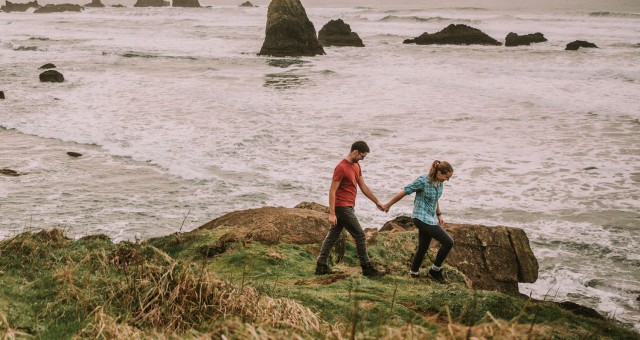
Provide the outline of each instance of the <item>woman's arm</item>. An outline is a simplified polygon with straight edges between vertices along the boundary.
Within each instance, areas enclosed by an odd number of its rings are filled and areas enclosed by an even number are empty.
[[[404,190],[402,190],[394,196],[387,204],[383,205],[384,211],[387,212],[388,212],[391,206],[399,201],[404,197],[406,196]]]

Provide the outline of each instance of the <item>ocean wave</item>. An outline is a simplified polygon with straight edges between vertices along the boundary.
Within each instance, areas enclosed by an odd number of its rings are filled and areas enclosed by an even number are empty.
[[[457,19],[438,16],[434,17],[405,16],[388,15],[376,21],[385,22],[400,22],[404,21],[413,22],[452,22],[471,23],[475,23],[476,20],[465,19],[461,19],[457,18]]]
[[[629,18],[640,18],[640,13],[622,13],[616,12],[602,11],[598,11],[596,12],[592,12],[588,13],[589,16],[600,17],[610,17]]]
[[[119,55],[126,58],[149,58],[151,59],[156,58],[177,59],[197,60],[197,58],[196,57],[186,56],[175,56],[161,55],[157,55],[139,52],[126,52],[119,54]]]

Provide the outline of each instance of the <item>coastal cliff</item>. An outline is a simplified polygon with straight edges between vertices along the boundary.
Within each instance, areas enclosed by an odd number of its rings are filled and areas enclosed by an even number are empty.
[[[105,235],[88,235],[76,240],[66,237],[60,229],[27,231],[0,242],[0,336],[7,338],[33,337],[62,339],[181,338],[253,338],[276,339],[303,338],[324,339],[363,338],[389,339],[406,338],[544,338],[557,337],[638,338],[639,334],[608,319],[575,314],[553,301],[535,301],[509,291],[474,289],[474,278],[460,261],[455,267],[454,254],[445,268],[449,284],[443,285],[426,278],[414,279],[407,275],[407,263],[415,246],[415,230],[368,231],[369,252],[373,260],[389,272],[384,278],[368,279],[361,275],[354,247],[348,236],[332,254],[340,274],[315,276],[313,270],[320,244],[328,227],[325,206],[306,202],[297,208],[267,207],[233,212],[217,218],[190,232],[181,232],[137,242],[114,243]],[[496,244],[504,245],[498,235],[517,233],[518,229],[460,226],[456,226],[457,246],[462,253],[472,241],[462,241],[461,233],[472,235],[486,251]],[[535,278],[512,268],[535,268],[520,260],[529,244],[525,236],[515,243],[512,236],[503,263],[512,262],[514,253],[518,263],[508,270],[492,267],[504,279],[531,280]],[[483,242],[479,235],[493,235]]]

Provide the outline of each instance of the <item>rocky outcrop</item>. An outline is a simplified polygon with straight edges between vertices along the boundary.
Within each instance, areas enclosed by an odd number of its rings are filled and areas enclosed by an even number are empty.
[[[327,214],[308,209],[276,207],[263,207],[265,208],[252,209],[232,212],[215,219],[196,229],[214,229],[225,228],[226,234],[222,237],[225,241],[258,242],[265,244],[275,244],[281,242],[296,244],[317,244],[323,241],[330,226]]]
[[[164,0],[137,0],[135,4],[134,3],[134,7],[162,7],[169,6],[168,2]]]
[[[258,6],[254,6],[250,1],[247,1],[243,3],[239,6],[242,7],[256,7]]]
[[[565,50],[577,50],[580,48],[599,48],[593,43],[577,40],[568,44],[567,43]]]
[[[11,169],[3,168],[4,169],[0,169],[0,174],[8,176],[18,176],[22,175],[20,173],[16,171]]]
[[[93,0],[89,3],[84,5],[86,7],[91,7],[100,8],[105,7],[104,3],[103,5],[101,1],[102,0]]]
[[[85,7],[75,4],[57,4],[59,5],[52,4],[48,4],[35,10],[34,13],[50,13],[65,12],[69,11],[74,12],[81,12],[84,8]]]
[[[41,6],[35,1],[24,3],[13,3],[7,0],[6,5],[0,6],[0,10],[6,12],[24,12],[28,10],[30,8],[38,8]]]
[[[500,291],[511,294],[518,294],[518,282],[535,282],[538,277],[538,263],[530,247],[528,239],[523,229],[503,226],[493,227],[478,225],[456,224],[447,224],[446,229],[453,239],[455,244],[445,263],[456,268],[465,274],[470,287],[476,289]],[[380,232],[405,232],[416,228],[410,217],[402,216],[386,223]],[[439,246],[437,241],[433,241],[431,247],[435,248]]]
[[[64,82],[64,76],[59,72],[55,70],[48,70],[43,72],[39,75],[40,82]]]
[[[505,46],[509,47],[516,46],[526,45],[527,46],[531,44],[531,43],[535,43],[546,42],[547,40],[542,33],[538,32],[532,34],[520,35],[511,31],[505,38]]]
[[[324,50],[318,40],[316,34],[315,28],[313,24],[308,18],[304,8],[299,0],[272,0],[268,8],[265,39],[261,49],[258,55],[279,56],[277,57],[292,56],[312,56],[325,54]]]
[[[318,38],[322,46],[345,46],[364,47],[364,45],[357,33],[351,31],[350,26],[341,19],[336,20],[332,20],[325,24],[318,34]]]
[[[51,63],[46,63],[48,64],[45,64],[39,67],[39,69],[52,69],[57,67],[55,65]]]
[[[201,6],[198,0],[173,0],[172,6],[175,7],[193,7],[197,8],[201,7]]]
[[[430,34],[426,32],[419,36],[413,39],[407,39],[402,43],[409,44],[414,43],[419,45],[442,44],[465,45],[491,45],[500,46],[502,44],[493,38],[484,33],[478,29],[462,24],[457,25],[453,24],[436,33]]]
[[[455,244],[448,257],[445,264],[456,268],[465,275],[468,286],[475,289],[498,291],[515,295],[519,294],[518,282],[535,282],[538,277],[538,263],[530,247],[528,238],[522,229],[502,226],[491,227],[479,225],[457,224],[447,224],[446,229],[454,240]],[[327,207],[317,203],[303,202],[294,208],[272,207],[236,211],[217,218],[197,228],[201,230],[219,230],[223,235],[221,239],[223,243],[234,242],[258,242],[269,245],[281,242],[295,244],[321,244],[330,226],[328,219]],[[414,232],[415,227],[410,217],[402,216],[389,222],[380,230],[366,230],[369,245],[376,244],[378,235],[386,233],[388,239]],[[416,244],[411,242],[400,245],[408,253],[415,250]],[[432,247],[437,247],[437,241],[432,241]],[[402,244],[395,241],[391,244]],[[352,238],[347,237],[350,243]]]

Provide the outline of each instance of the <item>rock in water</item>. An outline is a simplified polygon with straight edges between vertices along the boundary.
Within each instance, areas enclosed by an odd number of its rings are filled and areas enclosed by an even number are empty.
[[[3,91],[0,91],[0,99],[5,99],[5,96]]]
[[[47,13],[68,12],[66,11],[75,12],[81,12],[84,8],[85,7],[75,4],[60,4],[56,5],[52,4],[48,4],[35,10],[34,13]]]
[[[57,67],[55,65],[51,63],[48,63],[43,65],[42,66],[38,68],[41,69],[52,69]]]
[[[542,33],[538,32],[536,33],[523,35],[521,36],[514,32],[510,32],[505,39],[505,46],[512,46],[529,45],[532,43],[546,42],[547,40]]]
[[[599,48],[593,43],[577,40],[568,44],[567,43],[565,50],[577,50],[582,47],[583,48]]]
[[[457,25],[453,24],[436,33],[430,34],[426,32],[414,39],[406,39],[403,43],[407,44],[414,43],[419,45],[440,44],[467,45],[491,45],[500,46],[502,44],[478,29],[462,24]]]
[[[41,82],[63,82],[64,80],[64,76],[59,72],[55,70],[49,70],[45,71],[39,75],[39,78]]]
[[[5,5],[1,6],[0,9],[1,10],[5,12],[24,12],[28,10],[30,8],[38,8],[41,6],[35,1],[24,3],[13,3],[7,0]]]
[[[72,157],[76,157],[75,158],[83,156],[82,155],[82,154],[75,152],[69,151],[71,152],[67,152],[67,156],[68,155]]]
[[[168,5],[164,0],[137,0],[135,4],[134,3],[134,7],[164,7]]]
[[[329,21],[318,33],[318,39],[323,46],[345,46],[364,47],[364,45],[357,33],[351,31],[350,26],[341,19]]]
[[[173,0],[172,6],[175,7],[193,7],[197,8],[201,7],[201,6],[198,0]]]
[[[100,8],[105,7],[105,5],[101,3],[101,0],[91,0],[93,1],[89,3],[84,5],[86,7],[93,7]]]
[[[304,8],[299,0],[272,0],[268,8],[265,39],[261,49],[258,55],[279,56],[277,57],[292,56],[312,56],[325,54],[324,50],[317,38],[316,32],[313,24],[308,18]]]

